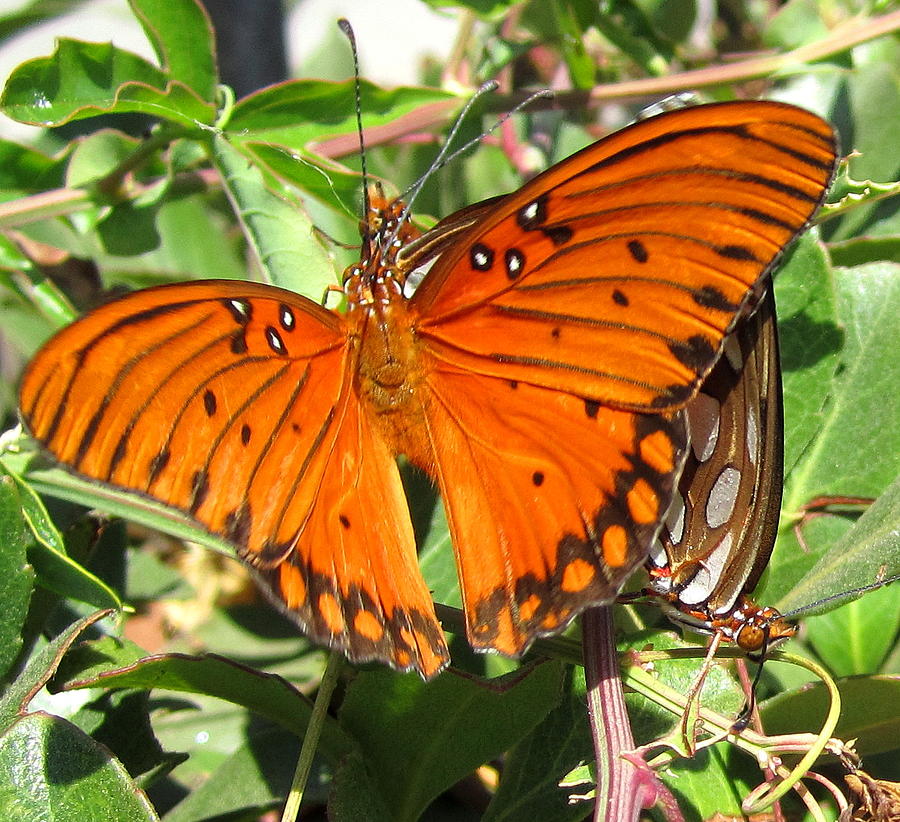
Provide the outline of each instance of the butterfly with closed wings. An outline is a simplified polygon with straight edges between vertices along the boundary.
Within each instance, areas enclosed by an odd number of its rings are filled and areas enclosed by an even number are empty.
[[[569,157],[508,195],[463,209],[423,234],[406,219],[404,205],[372,190],[363,222],[360,260],[345,271],[343,314],[267,284],[207,281],[150,288],[98,308],[56,335],[33,358],[21,383],[20,406],[25,427],[54,458],[77,474],[178,508],[212,534],[227,539],[309,637],[359,662],[378,660],[431,678],[447,664],[450,654],[416,558],[414,536],[395,458],[402,453],[434,479],[444,501],[459,574],[469,642],[476,648],[520,656],[537,637],[561,631],[583,608],[612,601],[625,581],[646,558],[668,511],[690,442],[684,409],[720,357],[726,339],[787,244],[804,229],[827,191],[837,158],[834,132],[824,120],[792,105],[737,101],[683,109],[641,121]],[[403,286],[427,272],[410,298]]]
[[[774,608],[757,606],[749,599],[767,564],[776,540],[783,481],[783,409],[774,296],[771,284],[725,342],[724,353],[686,409],[691,443],[672,506],[646,564],[650,578],[648,593],[660,597],[671,620],[697,631],[720,635],[750,653],[764,653],[769,645],[797,632]]]

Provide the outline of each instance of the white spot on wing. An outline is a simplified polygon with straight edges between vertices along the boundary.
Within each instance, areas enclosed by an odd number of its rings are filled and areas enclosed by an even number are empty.
[[[422,265],[409,272],[403,287],[403,294],[408,299],[412,297],[425,277],[440,257],[436,256],[428,260]]]
[[[686,408],[691,445],[696,459],[702,463],[707,461],[714,453],[718,439],[720,423],[720,403],[714,398],[707,394],[699,393],[695,398]]]
[[[704,602],[710,598],[718,585],[730,555],[733,541],[733,533],[729,531],[698,568],[697,572],[691,581],[679,594],[679,599],[684,603],[690,605],[696,605]]]
[[[731,466],[725,466],[716,479],[710,492],[706,507],[706,516],[707,524],[712,528],[718,528],[730,520],[734,511],[741,478],[741,474],[739,470]]]
[[[673,545],[679,545],[682,541],[684,537],[686,513],[686,506],[683,498],[680,492],[676,490],[664,520],[665,526],[669,534],[670,540]]]

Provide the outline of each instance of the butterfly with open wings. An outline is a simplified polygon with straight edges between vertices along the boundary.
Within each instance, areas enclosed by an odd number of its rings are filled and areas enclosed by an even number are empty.
[[[804,229],[827,191],[835,167],[836,137],[827,122],[799,108],[772,102],[734,102],[683,109],[641,121],[569,157],[508,195],[466,208],[421,234],[404,216],[404,205],[371,191],[359,261],[345,272],[346,312],[340,313],[273,286],[233,281],[205,281],[145,289],[98,308],[56,335],[32,360],[21,383],[20,408],[26,428],[56,460],[84,477],[157,500],[188,515],[212,534],[230,540],[266,587],[313,640],[343,652],[352,661],[378,660],[431,678],[449,662],[448,647],[417,562],[413,532],[395,457],[403,453],[433,479],[443,497],[458,569],[469,641],[474,647],[520,656],[537,637],[558,632],[586,607],[609,602],[648,554],[669,509],[690,442],[684,409],[720,357],[724,343],[787,244]],[[403,285],[427,272],[410,298]]]

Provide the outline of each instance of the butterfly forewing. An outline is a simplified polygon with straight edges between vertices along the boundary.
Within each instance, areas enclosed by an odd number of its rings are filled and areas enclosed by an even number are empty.
[[[97,309],[53,338],[29,367],[21,386],[21,412],[28,431],[59,459],[79,473],[121,489],[144,494],[183,511],[214,534],[232,542],[314,640],[345,651],[352,660],[380,659],[432,675],[448,658],[429,595],[416,566],[414,540],[394,459],[362,413],[352,383],[349,346],[341,317],[293,294],[269,286],[229,281],[208,281],[144,290]]]
[[[711,368],[752,287],[769,270],[783,248],[806,225],[825,193],[835,165],[835,137],[830,127],[815,115],[777,103],[711,105],[683,110],[642,121],[561,162],[497,204],[496,209],[440,260],[412,300],[422,317],[417,328],[435,355],[470,371],[526,381],[584,396],[620,408],[661,410],[681,407]]]

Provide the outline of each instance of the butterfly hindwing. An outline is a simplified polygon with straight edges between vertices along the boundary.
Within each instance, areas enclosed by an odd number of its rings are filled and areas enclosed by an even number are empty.
[[[742,320],[726,342],[725,352],[686,411],[693,440],[691,451],[679,481],[677,497],[661,535],[662,554],[653,556],[670,567],[672,585],[685,605],[706,607],[713,612],[730,607],[741,593],[751,593],[766,565],[775,542],[781,501],[783,466],[782,406],[774,302],[771,285],[752,315]]]
[[[388,662],[400,671],[414,668],[430,678],[450,660],[446,644],[431,598],[418,567],[415,542],[407,504],[394,456],[351,390],[341,397],[335,428],[337,433],[322,456],[324,477],[302,529],[291,543],[270,556],[245,556],[288,612],[298,618],[312,639],[343,652],[356,663],[379,659]]]
[[[475,647],[495,649],[518,656],[538,635],[558,632],[584,607],[611,600],[634,569],[642,563],[668,506],[687,440],[681,416],[643,415],[609,409],[591,401],[523,383],[475,375],[438,363],[427,377],[431,398],[428,424],[436,460],[435,474],[445,503],[460,576],[470,640]]]

